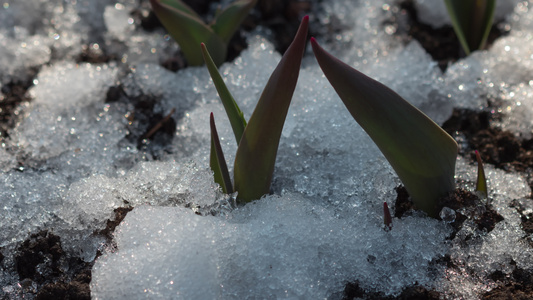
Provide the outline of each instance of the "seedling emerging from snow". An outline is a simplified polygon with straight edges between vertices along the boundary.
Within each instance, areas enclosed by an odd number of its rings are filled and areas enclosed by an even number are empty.
[[[438,203],[439,199],[455,189],[454,173],[458,147],[456,142],[443,130],[427,116],[388,87],[350,67],[328,53],[312,38],[311,43],[317,60],[326,77],[338,94],[353,117],[369,135],[379,148],[396,172],[408,191],[414,204],[429,215],[436,218],[440,210]]]
[[[473,51],[480,49],[484,47],[492,25],[496,0],[445,0],[448,13],[451,19],[454,30],[459,40],[466,55],[468,55]]]
[[[478,166],[478,173],[476,187],[476,192],[484,199],[488,199],[488,192],[486,179],[483,164],[479,153],[476,149],[475,153]]]
[[[224,193],[229,194],[233,193],[233,189],[226,162],[222,149],[219,138],[214,119],[213,112],[210,116],[211,141],[210,166],[214,173],[215,180],[221,187]]]
[[[198,51],[197,45],[204,42],[212,54],[214,62],[218,66],[222,64],[226,59],[228,43],[242,22],[246,17],[251,9],[255,6],[257,0],[237,0],[225,9],[217,13],[213,21],[209,24],[204,23],[200,16],[192,9],[180,0],[150,0],[153,10],[163,25],[168,31],[172,37],[179,45],[186,58],[189,65],[194,66],[203,64],[202,54]]]
[[[208,69],[226,110],[238,145],[234,166],[234,182],[231,190],[225,178],[230,179],[228,171],[224,171],[222,151],[219,144],[215,126],[212,121],[211,167],[215,174],[215,181],[221,185],[226,192],[233,190],[238,192],[237,198],[239,202],[247,202],[258,199],[269,192],[280,138],[282,130],[299,74],[301,61],[305,48],[308,26],[308,18],[306,15],[303,20],[293,42],[289,47],[269,79],[254,111],[247,124],[241,111],[225,85],[205,45],[201,47],[205,60]]]
[[[385,231],[390,231],[392,228],[392,219],[389,208],[387,202],[384,202],[383,204],[384,218]]]

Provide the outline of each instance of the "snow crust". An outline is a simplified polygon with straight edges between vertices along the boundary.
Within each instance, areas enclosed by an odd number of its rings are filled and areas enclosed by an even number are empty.
[[[0,62],[0,87],[10,78],[29,80],[28,68],[38,68],[30,94],[33,100],[0,149],[0,200],[2,211],[0,226],[0,250],[5,257],[0,273],[0,295],[15,299],[22,294],[12,255],[13,249],[31,233],[50,227],[59,237],[70,256],[93,262],[98,250],[105,252],[94,264],[91,285],[92,299],[232,299],[287,298],[298,299],[341,298],[345,283],[357,281],[363,289],[397,296],[405,287],[416,283],[439,291],[448,299],[472,299],[496,286],[488,276],[496,270],[509,274],[517,267],[533,270],[532,250],[526,243],[517,210],[509,205],[515,200],[526,206],[531,193],[525,178],[486,166],[492,204],[504,218],[491,233],[482,232],[469,220],[454,240],[447,240],[451,227],[418,213],[393,221],[393,231],[383,230],[382,202],[393,204],[400,181],[368,136],[351,117],[317,65],[309,50],[306,55],[281,139],[272,190],[276,193],[242,207],[234,206],[231,196],[220,194],[208,168],[209,138],[208,113],[214,112],[223,148],[231,170],[236,146],[231,129],[206,68],[190,68],[173,73],[158,66],[178,49],[163,32],[143,32],[129,12],[136,6],[135,1],[78,0],[76,4],[59,1],[9,1],[0,10]],[[485,109],[494,101],[501,103],[501,128],[530,139],[533,131],[533,14],[530,1],[502,0],[499,18],[510,28],[509,35],[499,38],[489,50],[476,52],[442,70],[415,40],[403,46],[394,36],[394,29],[382,25],[398,7],[388,0],[360,1],[337,0],[324,3],[321,12],[325,25],[335,16],[343,25],[344,31],[320,43],[341,59],[392,88],[440,124],[449,118],[454,108]],[[248,119],[271,72],[281,57],[260,30],[247,35],[249,46],[234,62],[224,64],[220,69],[231,91]],[[173,109],[177,127],[172,143],[148,153],[127,138],[138,121],[130,117],[134,107],[122,100],[106,101],[109,88],[119,86],[130,100],[147,95],[155,99],[154,112],[165,114]],[[118,55],[117,61],[95,64],[73,62],[82,53],[81,43]],[[126,206],[134,207],[116,231],[111,245],[95,232],[105,229],[107,220],[114,218],[114,209]],[[460,157],[457,163],[458,184],[472,191],[477,167]],[[444,20],[445,11],[430,0],[416,1],[421,20]],[[461,268],[451,270],[435,262],[446,255]],[[54,20],[42,25],[39,20]]]

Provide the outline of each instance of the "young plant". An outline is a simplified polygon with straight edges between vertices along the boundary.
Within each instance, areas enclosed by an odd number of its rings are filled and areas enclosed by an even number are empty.
[[[234,2],[225,9],[217,13],[214,19],[210,24],[206,24],[192,9],[180,0],[150,0],[153,10],[163,25],[168,31],[172,37],[179,45],[186,58],[189,65],[194,66],[203,64],[202,54],[198,50],[198,46],[202,41],[206,44],[208,49],[212,53],[214,62],[218,66],[222,64],[226,59],[228,44],[235,32],[246,17],[251,9],[255,6],[257,0],[238,0]]]
[[[459,40],[466,55],[468,55],[473,51],[480,49],[484,47],[492,25],[496,1],[497,0],[444,0],[449,15],[451,19],[454,30]]]
[[[416,206],[431,216],[437,218],[440,210],[438,200],[455,189],[454,173],[458,147],[456,142],[439,126],[423,113],[405,100],[391,89],[345,64],[322,49],[314,38],[310,38],[314,53],[321,69],[353,117],[369,135],[382,152],[402,181]]]
[[[305,16],[294,39],[268,81],[248,123],[245,120],[241,111],[223,81],[205,45],[201,47],[207,67],[220,96],[233,129],[238,146],[234,164],[234,181],[232,185],[222,152],[213,118],[211,124],[211,167],[214,172],[215,181],[220,184],[223,190],[228,193],[234,190],[238,192],[237,201],[242,202],[247,202],[257,199],[270,192],[270,187],[280,138],[282,130],[299,74],[301,61],[305,48],[308,26],[308,17]]]

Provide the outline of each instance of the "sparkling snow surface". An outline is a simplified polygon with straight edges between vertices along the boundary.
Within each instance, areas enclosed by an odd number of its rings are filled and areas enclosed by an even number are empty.
[[[0,66],[0,87],[10,78],[28,80],[27,68],[39,68],[29,93],[33,100],[23,111],[24,117],[0,148],[0,201],[2,212],[0,227],[0,251],[5,256],[0,273],[0,296],[15,298],[21,294],[12,256],[13,249],[30,234],[46,228],[59,235],[68,255],[94,261],[97,250],[104,251],[93,267],[91,290],[93,299],[308,299],[341,298],[345,283],[357,281],[363,289],[396,296],[406,287],[416,283],[441,292],[444,297],[473,299],[496,286],[488,276],[496,270],[509,274],[516,267],[533,270],[533,251],[525,241],[518,212],[509,205],[514,200],[528,203],[531,192],[523,177],[486,166],[492,204],[504,218],[491,233],[481,232],[469,219],[454,240],[447,240],[452,227],[419,213],[394,220],[391,232],[383,229],[382,202],[393,203],[400,180],[364,131],[357,125],[323,75],[310,51],[306,54],[282,136],[272,188],[275,194],[236,209],[230,196],[219,193],[208,168],[209,138],[209,114],[213,111],[230,170],[236,148],[229,122],[205,67],[190,68],[173,73],[158,66],[178,48],[162,31],[144,32],[130,14],[137,1],[78,0],[75,4],[58,1],[8,1],[0,10]],[[522,137],[533,137],[533,3],[513,0],[499,1],[502,8],[498,16],[511,31],[496,41],[489,51],[479,51],[449,66],[444,75],[416,40],[403,46],[382,24],[397,8],[392,2],[381,0],[355,1],[324,1],[321,16],[326,23],[334,14],[346,28],[329,42],[318,41],[339,58],[394,89],[440,124],[449,118],[453,108],[486,109],[489,99],[498,99],[503,117],[500,126]],[[249,46],[235,61],[222,65],[220,71],[248,120],[269,76],[281,57],[260,30],[247,35]],[[120,84],[129,99],[146,95],[156,99],[154,112],[165,114],[175,108],[176,132],[171,144],[146,153],[128,139],[133,121],[127,117],[134,107],[124,101],[105,102],[109,88]],[[116,230],[112,246],[93,233],[105,228],[107,219],[114,219],[113,209],[127,204],[134,208]],[[74,59],[81,54],[81,43],[91,43],[93,52],[103,47],[119,60],[103,64],[74,63]],[[465,158],[457,159],[457,185],[473,190],[477,167]],[[435,1],[417,0],[420,18],[443,20],[444,8],[427,10]],[[459,269],[448,269],[434,262],[448,254]],[[55,21],[42,24],[33,22],[43,19]],[[95,36],[104,41],[95,43]]]

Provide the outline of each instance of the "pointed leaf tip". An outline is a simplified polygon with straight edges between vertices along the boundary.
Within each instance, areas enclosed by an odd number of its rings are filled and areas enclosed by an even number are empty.
[[[246,121],[242,112],[231,94],[211,57],[209,52],[206,47],[204,43],[201,43],[201,50],[206,66],[214,84],[216,88],[225,110],[233,130],[235,137],[237,145],[240,143],[241,138],[246,126]]]
[[[235,160],[234,169],[234,190],[238,191],[238,197],[240,201],[247,202],[258,199],[264,195],[269,193],[280,137],[297,81],[307,38],[309,18],[304,17],[294,39],[270,77],[263,91],[256,107],[247,125],[240,141]]]
[[[233,193],[233,189],[225,158],[221,147],[219,137],[217,132],[213,114],[211,111],[210,118],[211,139],[210,162],[210,166],[214,174],[214,178],[215,182],[219,184],[222,188],[223,192],[228,194]]]

